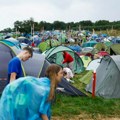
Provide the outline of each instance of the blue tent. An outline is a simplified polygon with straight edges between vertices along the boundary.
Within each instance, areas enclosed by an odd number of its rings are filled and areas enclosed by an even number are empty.
[[[75,51],[80,53],[82,49],[79,45],[73,45],[71,46],[67,46],[70,48]]]
[[[6,44],[11,47],[15,46],[16,48],[20,49],[21,47],[19,41],[13,38],[8,38],[10,39],[5,39],[0,41],[1,42],[5,43]]]
[[[112,41],[114,43],[120,43],[120,37],[116,38],[113,38]]]
[[[94,47],[94,44],[95,46],[98,42],[97,43],[94,39],[94,41],[90,41],[83,43],[82,47]]]

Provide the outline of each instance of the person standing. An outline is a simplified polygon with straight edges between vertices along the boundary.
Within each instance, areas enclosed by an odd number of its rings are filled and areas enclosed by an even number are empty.
[[[17,56],[10,60],[10,62],[8,64],[8,83],[13,81],[18,78],[23,76],[22,68],[21,61],[24,61],[22,62],[26,61],[33,56],[33,49],[29,47],[24,47],[23,49]]]
[[[50,120],[51,116],[51,104],[53,101],[55,97],[55,90],[58,84],[61,80],[63,76],[63,68],[60,66],[56,64],[52,64],[46,68],[46,76],[41,78],[31,77],[32,76],[22,77],[15,81],[7,85],[4,90],[1,97],[0,102],[0,120]]]
[[[66,62],[67,66],[66,67],[70,68],[73,72],[73,68],[74,60],[73,58],[68,52],[64,51],[63,52],[63,58],[64,58],[62,62],[62,64],[65,64]]]

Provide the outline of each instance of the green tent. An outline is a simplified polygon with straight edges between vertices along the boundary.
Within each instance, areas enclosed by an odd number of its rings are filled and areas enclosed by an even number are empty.
[[[105,49],[106,51],[107,47],[104,43],[100,42],[98,43],[93,47],[99,51],[101,51],[101,49]]]
[[[120,44],[113,44],[109,47],[108,52],[111,56],[112,55],[120,55]]]
[[[78,56],[79,55],[75,53],[77,52],[75,52],[71,49],[67,47],[63,46],[56,46],[58,47],[54,47],[44,52],[43,54],[45,54],[46,59],[51,63],[55,63],[63,66],[64,68],[65,66],[66,65],[62,64],[63,58],[62,52],[65,51],[67,51],[74,59],[74,71],[73,69],[74,73],[79,73],[83,71],[84,69],[84,65],[82,59]]]
[[[108,47],[112,45],[114,43],[107,41],[103,43]]]
[[[41,42],[38,46],[41,52],[43,52],[48,49],[52,47],[60,45],[60,42],[56,40],[50,39],[48,40],[44,41],[46,42]]]
[[[111,42],[107,41],[103,43],[101,42],[97,43],[94,47],[98,52],[102,50],[102,48],[106,50],[107,52],[109,48],[113,43]]]
[[[63,32],[60,37],[59,36],[58,40],[61,44],[64,43],[65,43],[66,38],[67,38],[65,34]]]
[[[87,85],[87,83],[88,85],[93,76],[93,71],[92,70],[88,70],[86,74],[83,76],[81,76],[83,77],[79,79],[79,81]]]
[[[4,39],[4,37],[3,33],[0,33],[0,40]]]
[[[92,59],[88,56],[84,56],[86,55],[82,56],[81,57],[81,58],[84,64],[85,69],[86,68]]]

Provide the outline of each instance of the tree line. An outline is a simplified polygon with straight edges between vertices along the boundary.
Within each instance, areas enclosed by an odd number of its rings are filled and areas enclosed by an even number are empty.
[[[107,20],[101,20],[94,22],[90,21],[92,20],[87,20],[83,21],[85,20],[78,22],[70,22],[66,23],[62,21],[55,21],[52,23],[51,23],[44,21],[37,22],[32,18],[28,19],[30,20],[18,21],[18,20],[14,22],[14,28],[7,28],[1,31],[2,32],[13,32],[18,31],[22,33],[29,33],[33,30],[35,31],[50,30],[87,30],[92,31],[93,29],[97,31],[101,30],[105,30],[109,29],[108,30],[112,29],[116,30],[120,30],[120,21],[115,21],[111,22]]]

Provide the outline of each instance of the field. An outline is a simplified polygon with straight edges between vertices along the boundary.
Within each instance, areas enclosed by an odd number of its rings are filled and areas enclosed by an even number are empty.
[[[90,75],[88,78],[85,78],[84,76],[89,73],[86,71],[83,72],[79,74],[76,74],[74,78],[72,79],[76,82],[72,84],[74,86],[87,95],[87,97],[78,97],[67,96],[63,94],[58,94],[56,95],[56,99],[52,106],[52,120],[120,120],[120,99],[107,99],[99,97],[95,97],[93,98],[91,94],[85,91],[86,84],[81,82],[81,81],[79,80],[84,77],[85,79],[85,81],[89,80],[90,78],[89,79]],[[114,29],[111,33],[111,31],[102,31],[102,33],[107,33],[112,36],[120,36],[120,31],[115,31]],[[119,48],[119,47],[117,48],[116,46],[116,52]]]
[[[85,97],[76,97],[68,96],[61,94],[57,94],[56,100],[52,107],[52,120],[120,120],[120,99],[107,99],[98,97],[94,97],[94,99],[89,92],[88,94],[84,89],[86,85],[85,84],[80,82],[79,79],[87,73],[85,70],[84,72],[78,75],[77,76],[76,74],[74,78],[75,82],[73,85],[75,86],[83,92],[89,96]]]

